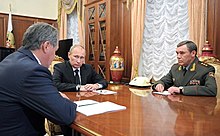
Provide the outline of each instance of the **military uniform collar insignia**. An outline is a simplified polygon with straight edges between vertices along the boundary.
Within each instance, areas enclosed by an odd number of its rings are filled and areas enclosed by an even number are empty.
[[[179,66],[178,70],[181,71],[182,70],[182,66]]]
[[[193,71],[191,72],[195,71],[196,67],[196,63],[194,62],[191,66],[190,71]],[[178,70],[181,71],[184,67],[183,66],[179,66]],[[188,68],[187,67],[187,69],[188,69]]]
[[[190,71],[195,71],[196,67],[196,65],[197,64],[193,63],[190,69]]]

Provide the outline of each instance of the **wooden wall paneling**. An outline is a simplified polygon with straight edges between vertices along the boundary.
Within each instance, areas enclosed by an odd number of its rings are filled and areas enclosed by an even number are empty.
[[[116,0],[115,1],[111,1],[111,6],[109,9],[108,7],[109,11],[110,12],[107,12],[111,14],[107,14],[107,17],[109,21],[107,23],[111,24],[109,26],[108,24],[109,29],[107,30],[111,30],[106,33],[111,36],[108,37],[112,37],[108,40],[110,43],[109,42],[110,46],[110,52],[109,50],[110,55],[113,55],[113,53],[115,49],[116,46],[118,46],[121,51],[120,45],[121,46],[119,43],[120,37],[120,33],[119,29],[120,31],[119,20],[120,20],[119,17],[119,2]]]
[[[214,50],[215,48],[215,54],[216,54],[218,59],[220,59],[220,37],[219,39],[220,33],[220,2],[219,0],[215,0],[215,19],[216,17],[215,21],[214,26],[215,24],[215,36],[214,34],[215,43],[214,48],[215,46]]]
[[[130,80],[131,74],[132,62],[131,39],[131,14],[130,10],[127,9],[126,1],[124,0],[120,0],[120,6],[121,10],[119,10],[120,14],[120,24],[119,22],[120,28],[120,41],[119,46],[120,44],[122,54],[124,58],[125,64],[124,63],[125,67],[123,78],[123,79],[125,82],[129,82]]]
[[[17,50],[20,46],[21,46],[22,42],[23,35],[27,28],[31,25],[37,22],[45,22],[50,24],[56,27],[57,27],[57,22],[56,20],[46,19],[30,17],[14,15],[12,13],[12,19],[13,31],[15,39],[15,46]],[[7,30],[8,22],[8,14],[0,13],[0,46],[5,46]]]
[[[15,38],[15,45],[17,50],[21,45],[22,47],[22,41],[23,35],[27,28],[34,23],[34,20],[33,19],[25,18],[18,17],[14,17],[13,20],[13,30]]]
[[[213,25],[215,22],[215,0],[208,0],[208,4],[207,11],[208,9],[207,16],[207,39],[205,39],[209,41],[209,42],[213,47],[215,50],[215,42],[214,37],[215,29],[215,25]]]
[[[91,42],[89,38],[89,32],[90,34],[89,29],[89,23],[92,24],[96,21],[94,19],[90,19],[88,23],[86,22],[85,25],[85,42],[86,56],[85,57],[86,63],[88,63],[92,65],[95,70],[94,63],[95,62],[89,61],[88,62],[90,54],[89,51],[90,49],[89,42]],[[88,9],[94,7],[94,5],[90,6],[92,5],[83,5],[88,8],[85,8],[85,21],[88,21],[87,20],[89,17]],[[89,3],[88,1],[87,4]],[[94,37],[96,36],[95,34]]]
[[[85,0],[84,2],[84,6],[86,6],[90,4],[92,4],[98,1],[101,1],[99,0]]]
[[[107,3],[106,6],[107,6],[106,11],[106,19],[105,17],[106,23],[106,59],[107,59],[105,63],[106,69],[106,79],[109,80],[110,72],[110,66],[109,64],[110,56],[112,56],[116,46],[118,46],[121,52],[122,57],[125,59],[125,68],[122,81],[127,81],[127,83],[130,79],[131,71],[131,14],[129,10],[127,9],[125,0],[87,0],[84,6],[87,8],[85,8],[85,12],[86,28],[86,39],[85,37],[87,54],[91,53],[90,52],[89,47],[90,43],[89,42],[89,37],[88,24],[93,23],[97,24],[96,22],[100,21],[100,17],[98,21],[97,14],[98,16],[97,12],[96,15],[95,19],[88,20],[88,9],[96,5],[96,9],[98,4],[105,2]],[[97,61],[97,59],[93,60],[90,60],[88,54],[86,58],[86,63],[89,63],[94,65],[97,71],[97,63],[102,63]],[[99,34],[97,34],[98,30],[98,26],[96,24],[95,27],[95,34],[94,38],[96,42],[93,43],[95,43],[95,47],[97,47],[97,41],[99,41]],[[98,54],[94,51],[96,56]]]
[[[107,28],[108,26],[107,30],[110,30],[106,32],[107,38],[108,38],[107,41],[110,46],[109,51],[107,52],[109,56],[112,56],[114,51],[117,45],[119,48],[121,52],[120,43],[119,45],[120,38],[119,29],[120,31],[119,27],[121,26],[118,25],[120,18],[119,20],[118,10],[119,4],[118,0],[112,1],[108,0],[109,4],[108,3],[109,7],[108,9],[107,7],[108,12],[106,12],[110,14],[107,14],[107,20],[108,20],[110,21],[106,22],[107,24]],[[110,64],[108,70],[109,72],[110,74]],[[108,62],[110,62],[110,57],[109,60]],[[111,5],[110,3],[111,1]]]
[[[4,46],[6,41],[6,30],[7,32],[6,28],[7,30],[6,26],[5,22],[6,22],[4,15],[0,15],[0,47]]]
[[[113,21],[111,12],[113,12],[111,4],[115,2],[116,1],[104,0],[99,0],[93,1],[95,0],[89,0],[85,5],[85,14],[86,26],[85,31],[86,29],[86,35],[85,39],[86,43],[86,50],[88,55],[86,57],[86,63],[92,64],[97,72],[101,74],[103,72],[103,76],[105,77],[107,81],[110,81],[110,68],[109,64],[110,54],[112,49],[110,48],[114,48],[115,44],[113,43],[116,41],[112,40],[114,36],[113,32],[118,33],[116,32],[115,31],[115,26],[110,26],[115,24],[111,21],[112,19]],[[102,50],[101,46],[103,46],[103,50],[105,47],[105,59],[103,60],[100,59],[101,50]],[[103,71],[101,71],[100,73],[100,68],[101,66]],[[101,31],[102,35],[99,35]],[[103,6],[101,9],[101,5],[103,5]],[[102,30],[101,28],[100,24],[101,26],[102,24]],[[102,11],[102,9],[106,9]],[[93,15],[93,17],[90,16]]]
[[[208,0],[207,15],[207,39],[213,47],[214,51],[214,54],[216,54],[217,58],[220,59],[220,37],[219,39],[220,31],[220,4],[219,0]]]
[[[58,25],[56,20],[42,19],[39,18],[35,20],[35,24],[37,22],[45,22],[52,25],[57,28],[58,28]]]

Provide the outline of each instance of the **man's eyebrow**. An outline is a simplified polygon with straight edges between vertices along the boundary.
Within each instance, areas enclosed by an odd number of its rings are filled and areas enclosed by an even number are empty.
[[[176,53],[185,53],[185,51],[176,51]]]

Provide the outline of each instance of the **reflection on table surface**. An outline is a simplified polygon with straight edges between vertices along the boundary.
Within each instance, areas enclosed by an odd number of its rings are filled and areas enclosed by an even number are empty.
[[[76,122],[72,126],[74,129],[86,135],[104,135],[106,136],[119,135],[142,136],[147,135],[147,136],[154,135],[166,136],[185,135],[220,135],[220,124],[219,126],[220,118],[220,99],[215,97],[188,96],[178,95],[173,95],[167,96],[157,95],[153,94],[151,88],[135,88],[123,85],[109,85],[108,89],[117,92],[117,94],[109,95],[100,95],[96,93],[90,92],[67,92],[65,93],[71,100],[76,101],[86,99],[90,99],[95,100],[100,102],[109,101],[128,107],[126,110],[105,113],[97,115],[90,116],[86,116],[82,114],[78,113]]]

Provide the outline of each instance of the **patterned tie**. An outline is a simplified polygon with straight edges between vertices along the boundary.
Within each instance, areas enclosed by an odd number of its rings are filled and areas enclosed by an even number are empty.
[[[79,73],[78,75],[79,70],[77,69],[73,72],[75,72],[75,84],[80,84]]]

